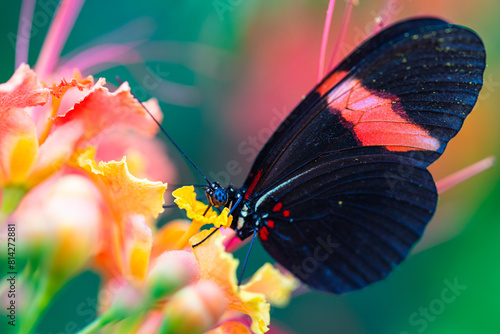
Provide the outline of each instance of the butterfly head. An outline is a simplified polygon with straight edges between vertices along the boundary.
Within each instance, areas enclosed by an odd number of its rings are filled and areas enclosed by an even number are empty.
[[[224,188],[220,184],[216,182],[212,182],[210,186],[205,189],[205,194],[210,204],[215,207],[227,207],[233,201],[235,194],[235,189],[231,186]]]

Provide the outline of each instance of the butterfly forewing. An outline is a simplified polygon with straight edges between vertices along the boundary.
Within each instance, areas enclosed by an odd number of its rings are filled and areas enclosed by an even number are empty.
[[[449,140],[457,133],[476,101],[482,84],[482,77],[485,66],[485,53],[483,44],[475,33],[465,28],[436,19],[415,19],[396,24],[368,40],[348,57],[307,96],[283,123],[261,151],[254,164],[244,187],[252,191],[247,197],[254,196],[283,181],[291,171],[324,153],[353,154],[345,151],[358,150],[370,152],[394,152],[398,154],[409,155],[430,164],[440,156]]]

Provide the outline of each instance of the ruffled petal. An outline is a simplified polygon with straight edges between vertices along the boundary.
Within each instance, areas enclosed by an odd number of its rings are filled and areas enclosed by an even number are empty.
[[[176,167],[168,156],[168,149],[165,147],[164,142],[156,138],[145,137],[128,131],[112,131],[102,136],[97,149],[96,158],[103,161],[120,160],[122,156],[127,156],[127,163],[132,174],[138,177],[154,180],[175,182],[177,175]]]
[[[222,243],[223,239],[219,231],[218,231],[204,242],[193,249],[193,252],[200,264],[201,278],[205,280],[209,280],[215,283],[222,288],[225,293],[228,304],[228,308],[234,310],[247,314],[252,318],[252,323],[251,328],[254,333],[264,333],[268,330],[268,326],[270,321],[270,305],[266,302],[264,294],[248,291],[237,287],[236,271],[238,266],[238,260],[233,258],[232,254],[226,252]],[[204,230],[189,240],[192,245],[198,243],[208,235],[209,231]]]
[[[292,291],[298,287],[299,283],[297,279],[292,274],[283,274],[277,269],[273,267],[270,263],[266,263],[255,273],[249,282],[242,286],[240,288],[246,291],[262,293],[266,296],[266,300],[273,305],[280,307],[286,306],[290,300]]]
[[[185,209],[188,217],[202,225],[212,224],[216,227],[230,227],[232,220],[232,216],[228,216],[229,209],[225,207],[220,215],[211,208],[204,214],[207,208],[207,205],[201,202],[196,200],[196,194],[193,186],[186,186],[172,191],[172,195],[176,198],[174,201],[181,209]]]
[[[42,105],[48,102],[49,98],[49,89],[45,88],[38,80],[34,71],[26,64],[21,64],[9,81],[0,85],[0,114],[11,108],[22,108]]]
[[[105,79],[101,77],[95,85],[86,96],[74,104],[74,106],[64,114],[57,117],[54,121],[54,127],[61,126],[70,122],[82,122],[85,132],[79,143],[83,143],[93,138],[108,129],[112,128],[131,129],[144,135],[151,136],[155,134],[158,130],[158,126],[154,121],[147,113],[142,106],[130,93],[130,88],[127,83],[122,84],[115,92],[111,93],[107,88],[103,87],[105,83]],[[161,122],[161,114],[158,108],[151,107],[157,119]],[[153,106],[158,104],[151,103],[147,106]]]
[[[70,164],[78,168],[84,169],[99,187],[109,206],[119,222],[125,217],[132,214],[157,217],[159,213],[163,212],[163,206],[164,202],[163,195],[167,188],[167,184],[160,182],[153,182],[146,179],[138,179],[129,173],[125,157],[120,161],[100,162],[97,165],[94,160],[95,148],[91,147],[72,158]]]

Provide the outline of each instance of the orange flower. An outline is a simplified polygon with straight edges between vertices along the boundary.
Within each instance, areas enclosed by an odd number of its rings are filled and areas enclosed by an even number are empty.
[[[107,287],[113,280],[128,281],[127,285],[133,284],[134,288],[128,288],[122,291],[144,291],[139,294],[133,294],[136,300],[127,307],[109,305],[101,317],[101,325],[109,324],[114,316],[116,320],[138,312],[146,311],[145,316],[140,316],[138,332],[154,332],[160,330],[165,333],[196,332],[207,330],[215,324],[220,324],[219,332],[224,333],[234,327],[241,333],[249,333],[248,327],[241,325],[222,324],[226,318],[234,318],[235,311],[249,315],[252,320],[251,328],[254,333],[263,333],[267,331],[270,320],[270,303],[277,306],[284,306],[288,301],[292,292],[297,286],[297,280],[289,274],[282,274],[269,264],[265,264],[245,285],[237,287],[236,274],[238,261],[224,249],[222,233],[218,231],[199,246],[191,249],[177,248],[177,239],[198,233],[189,240],[191,245],[204,239],[211,232],[207,230],[197,233],[199,228],[205,224],[228,226],[232,218],[224,212],[219,215],[212,211],[203,216],[207,206],[195,200],[194,187],[185,187],[175,191],[176,202],[187,210],[189,215],[194,220],[190,227],[185,220],[177,220],[167,224],[151,236],[151,231],[144,221],[132,220],[135,225],[133,233],[127,233],[125,239],[130,254],[129,259],[134,260],[135,274],[118,276],[107,281]],[[190,283],[190,276],[193,283],[166,299],[175,289]],[[122,327],[119,325],[113,328],[119,332]],[[153,301],[160,301],[155,308]],[[84,161],[83,154],[79,161]],[[122,288],[115,293],[121,293]]]
[[[142,281],[145,277],[149,263],[153,240],[152,231],[146,222],[149,217],[157,217],[163,210],[162,205],[164,204],[163,195],[168,185],[161,182],[153,182],[146,179],[138,179],[129,173],[125,157],[119,162],[113,161],[96,163],[94,160],[95,148],[90,147],[85,150],[79,151],[69,163],[72,167],[82,169],[98,187],[107,205],[104,213],[107,217],[102,233],[101,247],[97,257],[97,263],[108,277],[124,276],[133,281],[135,280]]]
[[[2,190],[0,217],[2,221],[11,215],[21,202],[21,207],[15,213],[15,220],[20,226],[21,240],[31,243],[24,247],[26,259],[30,262],[26,275],[40,268],[37,277],[43,278],[40,288],[23,287],[23,291],[32,291],[35,301],[44,301],[86,265],[88,259],[97,254],[97,259],[104,257],[110,259],[103,270],[129,278],[130,282],[143,281],[147,274],[152,243],[152,232],[146,222],[163,211],[163,196],[167,184],[136,178],[129,173],[125,158],[118,162],[96,163],[93,159],[94,147],[89,145],[113,127],[131,130],[145,137],[151,137],[157,132],[157,126],[141,105],[130,93],[129,84],[124,84],[114,92],[110,92],[104,87],[105,79],[100,79],[94,86],[92,76],[82,80],[78,73],[69,81],[64,80],[49,87],[37,80],[36,74],[26,65],[21,65],[11,79],[0,87],[0,186]],[[61,110],[61,100],[72,90],[83,91],[84,95],[67,110]],[[156,102],[150,101],[149,109],[161,120],[161,114]],[[34,303],[25,311],[29,314],[33,314],[46,304]],[[100,196],[87,196],[87,188],[95,185],[100,191]],[[23,331],[29,331],[37,319],[32,316],[23,325]],[[33,192],[33,196],[23,204],[22,200],[29,191],[41,187],[41,191]],[[55,191],[58,195],[50,196],[48,191]],[[67,183],[77,185],[68,190]],[[82,173],[86,173],[89,178],[83,178]],[[80,180],[72,183],[65,180]]]
[[[116,92],[110,93],[104,86],[105,80],[101,79],[93,86],[92,76],[83,80],[77,72],[71,81],[61,80],[61,84],[54,84],[50,88],[41,83],[34,72],[23,63],[8,82],[0,85],[0,186],[3,190],[2,211],[4,217],[13,211],[25,193],[61,169],[67,162],[77,147],[87,145],[89,141],[113,127],[131,129],[143,135],[152,136],[157,130],[157,126],[144,110],[138,101],[132,97],[127,83],[123,84]],[[84,97],[78,101],[68,110],[59,110],[61,100],[66,92],[72,89],[89,90]],[[161,120],[161,114],[155,101],[151,101],[149,107]],[[43,121],[35,121],[40,114],[44,114],[48,109],[50,117]],[[35,111],[33,107],[44,105],[44,108]],[[53,97],[50,103],[50,93]]]

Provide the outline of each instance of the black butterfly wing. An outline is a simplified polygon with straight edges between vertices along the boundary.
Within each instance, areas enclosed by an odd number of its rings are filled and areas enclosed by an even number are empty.
[[[425,18],[405,21],[390,27],[368,40],[349,56],[304,99],[282,124],[260,152],[243,187],[248,204],[265,220],[259,234],[264,247],[278,261],[303,281],[316,289],[339,293],[357,289],[386,276],[394,266],[402,261],[419,238],[435,210],[437,195],[434,183],[426,167],[440,156],[449,140],[456,135],[475,103],[481,87],[485,61],[484,47],[479,37],[471,30],[436,19]]]
[[[336,293],[342,293],[361,288],[387,276],[391,270],[405,258],[411,248],[421,236],[426,225],[434,213],[437,201],[437,194],[432,177],[422,162],[404,156],[380,154],[355,156],[332,160],[332,156],[319,158],[300,171],[295,172],[284,186],[274,188],[258,200],[257,209],[268,213],[264,226],[259,232],[262,244],[268,253],[303,282],[316,289]]]
[[[339,156],[358,154],[370,154],[389,152],[412,157],[429,165],[442,154],[448,141],[457,134],[465,118],[473,108],[482,85],[482,79],[485,66],[485,51],[481,39],[471,30],[434,18],[420,18],[397,23],[376,35],[364,43],[350,55],[315,88],[307,96],[284,121],[260,152],[243,187],[247,189],[246,198],[257,197],[268,189],[284,181],[294,169],[325,153],[333,153]]]

